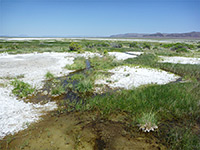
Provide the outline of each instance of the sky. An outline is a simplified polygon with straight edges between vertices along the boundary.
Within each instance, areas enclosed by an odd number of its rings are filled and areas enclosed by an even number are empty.
[[[0,35],[17,36],[67,36],[71,37],[82,36],[109,36],[114,34],[131,33],[154,33],[158,32],[167,33],[176,33],[196,31],[200,31],[200,0],[0,0]]]

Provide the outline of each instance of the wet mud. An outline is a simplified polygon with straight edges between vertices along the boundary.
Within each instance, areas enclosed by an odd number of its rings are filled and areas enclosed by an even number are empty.
[[[65,150],[128,150],[153,150],[166,149],[163,145],[159,144],[159,141],[153,135],[146,136],[146,133],[141,132],[136,128],[131,127],[127,126],[126,121],[117,119],[118,117],[112,118],[113,120],[101,118],[97,112],[74,112],[72,113],[64,114],[57,116],[53,115],[53,113],[43,117],[43,120],[38,123],[35,123],[29,126],[29,128],[25,130],[20,132],[14,136],[6,137],[2,143],[1,141],[1,148],[7,150],[5,149],[21,150],[19,149],[30,150],[39,150],[37,149],[46,150],[58,150],[56,149]]]

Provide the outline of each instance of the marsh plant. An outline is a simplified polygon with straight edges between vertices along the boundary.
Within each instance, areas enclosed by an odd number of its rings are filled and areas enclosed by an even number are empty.
[[[88,79],[85,79],[81,81],[76,85],[76,90],[81,93],[83,93],[92,92],[93,90],[93,85],[94,85],[92,81]]]
[[[14,90],[13,88],[12,92],[15,96],[16,95],[21,98],[27,97],[29,94],[33,94],[35,90],[35,88],[32,88],[29,84],[24,82],[17,79],[15,79],[15,80],[11,82],[11,86],[12,85],[14,86]]]
[[[70,77],[72,81],[75,80],[79,81],[84,79],[84,75],[82,74],[76,74]]]
[[[140,125],[139,129],[145,132],[148,132],[153,131],[158,128],[157,123],[158,125],[158,122],[155,116],[155,113],[149,112],[151,113],[143,113],[141,117],[141,118],[138,119],[139,127]]]
[[[54,87],[53,86],[51,93],[53,96],[58,96],[64,94],[66,92],[64,87],[62,85],[58,85]]]
[[[77,57],[74,61],[74,63],[70,65],[66,65],[65,68],[71,70],[78,70],[86,68],[86,59],[83,57]]]
[[[45,75],[46,79],[53,79],[54,77],[54,75],[50,72],[48,71]]]

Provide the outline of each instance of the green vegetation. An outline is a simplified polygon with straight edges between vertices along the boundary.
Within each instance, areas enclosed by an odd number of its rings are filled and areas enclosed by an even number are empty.
[[[151,127],[155,129],[158,127],[158,135],[160,138],[165,140],[165,144],[171,149],[200,149],[199,138],[194,133],[184,128],[189,124],[196,122],[198,120],[200,112],[199,107],[199,97],[196,92],[200,90],[200,84],[196,82],[193,83],[180,83],[164,85],[154,85],[137,89],[127,91],[125,90],[117,92],[103,96],[97,96],[86,101],[85,105],[81,104],[76,107],[77,110],[97,110],[102,116],[107,117],[113,114],[128,113],[128,116],[133,116],[133,126],[136,126],[139,122],[140,126],[140,130],[145,128],[147,132]],[[172,122],[176,128],[176,120],[180,120],[185,123],[183,123],[177,126],[183,130],[181,132],[176,130],[172,125],[168,127],[162,127],[162,124],[168,123],[168,121]]]
[[[139,48],[138,43],[136,42],[132,42],[134,43],[130,43],[129,47],[132,48]]]
[[[64,87],[62,86],[64,85],[56,85],[56,86],[52,88],[51,94],[54,95],[60,95],[65,93],[66,92]]]
[[[98,56],[91,58],[90,57],[90,62],[92,67],[94,68],[92,69],[99,70],[105,70],[110,69],[123,64],[123,63],[114,59],[115,58],[107,55],[105,56],[101,58],[102,57],[96,57]]]
[[[76,80],[80,81],[84,79],[85,76],[82,74],[76,74],[70,77],[72,81],[73,80]]]
[[[139,119],[138,117],[138,122],[140,126],[140,130],[141,129],[145,131],[150,131],[155,129],[158,128],[158,122],[155,116],[155,113],[147,112],[149,113],[143,113]]]
[[[64,68],[71,70],[78,70],[86,68],[86,62],[85,64],[86,60],[84,57],[77,57],[76,59],[75,57],[74,63],[71,65],[66,65],[66,67]]]
[[[94,87],[94,83],[89,79],[85,79],[81,81],[75,86],[77,87],[75,87],[78,92],[86,94],[84,93],[91,93],[92,92]]]
[[[171,72],[186,78],[190,78],[199,80],[200,78],[200,65],[184,64],[180,64],[164,63],[160,63],[158,62],[159,58],[154,54],[144,54],[134,58],[130,58],[124,61],[126,65],[127,64],[136,65],[141,65],[143,66],[157,68]]]
[[[72,51],[77,51],[81,49],[82,48],[81,45],[77,44],[79,43],[73,42],[71,44],[70,42],[69,49]]]
[[[194,45],[183,43],[176,43],[174,44],[163,44],[162,47],[166,48],[170,48],[170,50],[175,51],[178,53],[181,52],[189,52],[188,49],[193,49],[196,47]]]
[[[54,75],[50,72],[48,71],[45,76],[47,80],[48,79],[53,79],[54,77]]]
[[[170,135],[167,139],[166,137],[166,143],[169,143],[170,147],[170,149],[175,150],[196,150],[200,149],[200,144],[199,140],[200,141],[198,136],[194,134],[193,134],[191,129],[177,127],[173,129],[172,129],[169,134]]]
[[[27,97],[29,94],[33,94],[35,90],[35,89],[30,86],[29,84],[24,82],[17,79],[15,79],[15,80],[11,82],[12,83],[10,84],[14,86],[14,90],[13,88],[12,92],[15,96],[16,95],[21,98]]]
[[[199,114],[198,105],[198,101],[196,93],[189,93],[190,90],[197,88],[195,83],[176,83],[178,84],[158,85],[154,85],[147,87],[142,88],[128,91],[124,90],[114,94],[110,95],[109,94],[103,97],[101,96],[97,96],[87,101],[91,109],[98,109],[102,114],[106,114],[115,113],[123,111],[128,112],[137,116],[140,116],[141,113],[145,113],[149,112],[156,113],[159,119],[164,119],[181,118],[190,115],[190,118],[198,118],[198,112]]]
[[[110,43],[111,47],[116,48],[122,48],[123,47],[122,43],[111,43],[111,45]]]
[[[144,49],[151,49],[151,45],[148,43],[144,42],[142,46]]]

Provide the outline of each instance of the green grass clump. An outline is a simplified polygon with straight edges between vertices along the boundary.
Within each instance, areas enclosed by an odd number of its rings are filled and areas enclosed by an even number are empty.
[[[148,132],[153,131],[158,128],[157,123],[158,125],[157,117],[156,119],[155,113],[147,112],[149,113],[142,113],[141,117],[138,118],[138,122],[141,130],[142,129],[144,132]]]
[[[92,80],[88,79],[85,79],[81,81],[75,86],[77,87],[75,87],[78,92],[83,93],[91,93],[93,90],[94,84]]]
[[[15,79],[15,80],[11,82],[12,83],[10,84],[14,86],[14,90],[13,88],[12,92],[15,96],[16,95],[21,98],[27,97],[29,94],[33,94],[35,90],[35,89],[30,86],[29,84],[19,80]]]
[[[143,54],[135,58],[130,58],[125,60],[124,62],[128,64],[142,65],[147,66],[152,66],[156,64],[159,59],[158,56],[157,56],[153,54]]]
[[[83,57],[78,57],[73,61],[75,62],[71,65],[66,65],[65,68],[71,70],[80,70],[86,68],[86,59]]]
[[[91,58],[90,57],[90,62],[92,67],[96,70],[104,70],[111,69],[117,66],[122,65],[122,62],[115,60],[114,57],[112,57],[107,55],[103,57],[96,57],[98,56]]]
[[[52,89],[51,94],[54,95],[61,95],[65,93],[66,92],[64,87],[62,85],[58,85],[53,88]]]
[[[50,72],[48,71],[45,76],[47,80],[48,79],[53,79],[54,77],[54,75]]]

